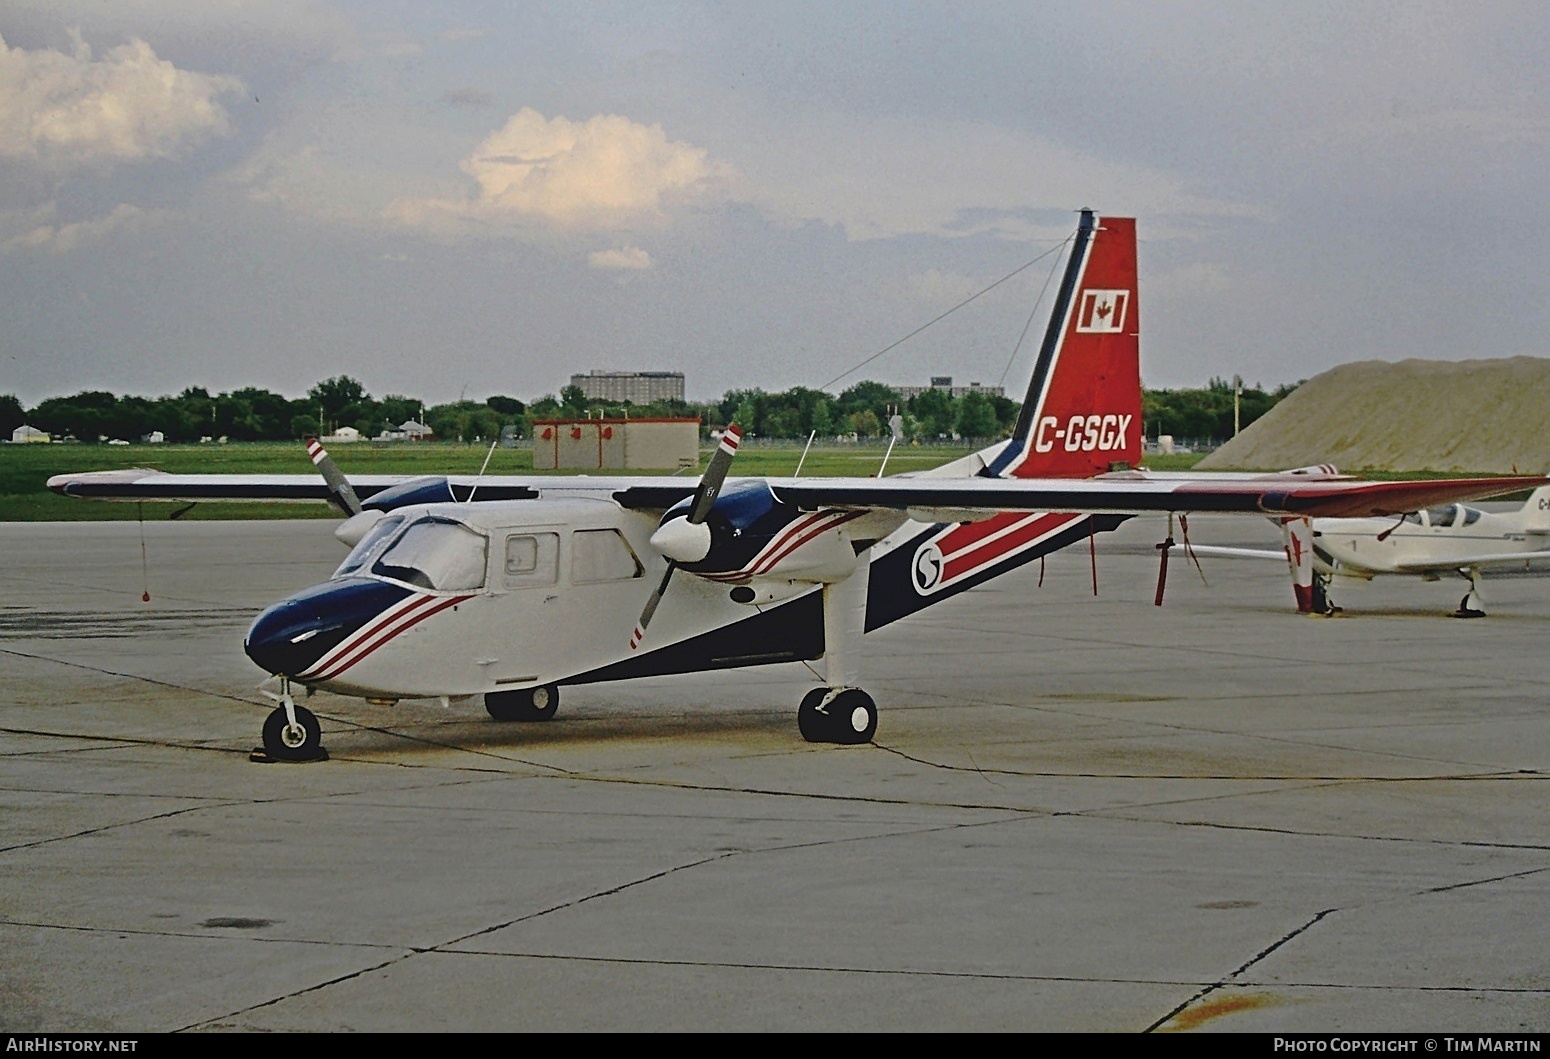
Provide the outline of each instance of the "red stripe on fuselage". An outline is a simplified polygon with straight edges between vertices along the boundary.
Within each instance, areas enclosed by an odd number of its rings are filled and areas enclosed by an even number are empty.
[[[727,582],[739,581],[768,572],[773,566],[809,541],[829,530],[861,516],[863,511],[823,511],[799,518],[780,531],[746,566],[736,571],[699,574],[708,580]]]
[[[406,630],[431,616],[472,597],[464,595],[451,597],[421,596],[408,606],[385,613],[333,653],[333,657],[312,675],[303,674],[300,679],[315,682],[322,682],[336,678]]]
[[[955,546],[951,544],[954,534],[950,533],[937,544],[943,555],[942,584],[947,584],[992,564],[1007,556],[1088,516],[1069,513],[1051,514],[1041,513],[1032,517],[1021,515],[1000,515],[975,527],[999,523],[992,531],[1006,530],[1005,535],[981,546],[968,550],[975,540],[983,540],[989,533],[974,534],[974,539],[962,541]],[[1020,520],[1027,520],[1025,525],[1015,526]]]

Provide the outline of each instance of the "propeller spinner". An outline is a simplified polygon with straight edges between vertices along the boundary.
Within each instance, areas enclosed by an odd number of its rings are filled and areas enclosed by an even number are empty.
[[[697,488],[694,502],[687,516],[668,520],[653,533],[650,543],[667,558],[667,565],[662,580],[648,599],[630,639],[630,649],[638,648],[678,565],[703,559],[710,552],[711,536],[706,521],[720,492],[740,443],[741,433],[736,424],[729,424]]]

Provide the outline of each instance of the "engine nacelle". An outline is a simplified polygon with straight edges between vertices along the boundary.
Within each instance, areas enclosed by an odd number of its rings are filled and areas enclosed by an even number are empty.
[[[762,480],[730,483],[721,491],[704,522],[696,526],[687,522],[694,498],[685,499],[666,512],[651,539],[652,545],[686,571],[709,580],[742,585],[758,580],[795,581],[807,584],[839,580],[853,573],[860,562],[848,534],[841,528],[863,516],[864,512],[831,509],[809,512],[779,501]]]

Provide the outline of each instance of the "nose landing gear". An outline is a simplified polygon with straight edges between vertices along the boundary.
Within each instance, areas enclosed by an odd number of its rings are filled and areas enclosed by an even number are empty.
[[[263,746],[250,754],[250,760],[257,762],[326,760],[328,756],[321,743],[321,726],[315,715],[309,710],[295,704],[290,692],[289,680],[282,678],[278,698],[280,705],[269,714],[263,726]]]

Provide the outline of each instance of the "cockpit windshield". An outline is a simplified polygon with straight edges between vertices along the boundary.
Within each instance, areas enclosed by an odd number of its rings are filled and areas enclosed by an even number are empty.
[[[382,518],[370,528],[363,538],[359,541],[333,575],[334,578],[348,577],[369,566],[384,547],[389,537],[403,525],[405,518],[401,514]]]
[[[466,591],[483,588],[487,562],[487,540],[485,536],[449,519],[426,517],[412,523],[391,543],[371,567],[372,573],[436,591]]]
[[[1457,516],[1459,509],[1458,504],[1450,504],[1445,506],[1428,509],[1427,513],[1430,525],[1436,527],[1451,526]]]

